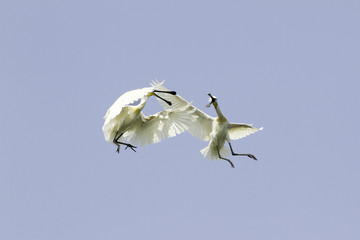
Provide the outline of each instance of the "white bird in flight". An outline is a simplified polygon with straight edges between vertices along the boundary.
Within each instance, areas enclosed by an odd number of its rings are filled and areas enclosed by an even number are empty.
[[[175,91],[157,89],[164,83],[160,82],[150,87],[129,91],[120,96],[107,111],[104,117],[105,120],[102,128],[104,136],[107,141],[116,145],[118,154],[120,150],[120,145],[126,145],[125,149],[130,148],[135,152],[136,146],[132,145],[138,143],[142,146],[159,142],[166,138],[172,137],[185,131],[194,118],[191,114],[193,110],[190,106],[190,104],[182,106],[181,108],[166,109],[153,115],[146,116],[141,112],[145,105],[148,98],[153,95],[170,106],[172,103],[158,95],[160,93],[167,95],[176,95]],[[139,105],[129,105],[141,99]],[[131,143],[124,143],[125,140],[129,141]]]
[[[258,129],[253,127],[249,124],[237,123],[229,123],[225,116],[221,113],[217,100],[217,98],[209,93],[207,93],[210,97],[210,103],[206,107],[214,106],[218,116],[215,118],[210,116],[198,109],[192,106],[189,107],[193,109],[192,114],[196,119],[192,121],[188,131],[191,135],[204,141],[209,141],[209,145],[200,151],[204,157],[213,160],[220,159],[228,161],[233,169],[234,167],[232,161],[225,157],[229,155],[230,152],[228,148],[224,146],[226,140],[230,146],[231,154],[234,156],[247,156],[252,159],[257,160],[255,156],[251,154],[244,154],[234,153],[230,140],[234,140],[242,138],[263,129],[263,128]],[[178,95],[169,95],[159,94],[164,98],[172,102],[172,107],[167,106],[159,101],[162,106],[166,109],[173,108],[177,108],[189,105],[187,101]],[[168,91],[163,85],[158,88],[163,91]],[[155,85],[157,82],[153,82]]]

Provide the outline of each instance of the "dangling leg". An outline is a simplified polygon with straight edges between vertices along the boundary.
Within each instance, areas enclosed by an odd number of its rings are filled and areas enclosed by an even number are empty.
[[[253,159],[256,160],[257,160],[255,156],[251,154],[242,154],[234,153],[234,151],[233,150],[230,142],[228,142],[231,150],[232,155],[237,156],[248,156],[248,157]]]
[[[166,93],[174,95],[176,95],[176,92],[174,91],[165,91],[159,90],[155,90],[151,93],[153,93],[153,95],[159,98],[164,101],[170,106],[173,104],[169,101],[161,97],[154,92]]]
[[[119,153],[120,149],[120,143],[118,143],[118,140],[123,134],[124,133],[120,134],[117,138],[116,135],[113,141],[114,144],[117,145],[117,150],[115,151]]]
[[[122,132],[119,136],[114,138],[113,143],[118,146],[117,150],[115,151],[119,153],[120,149],[120,145],[123,144],[121,145],[126,145],[125,151],[129,146],[134,152],[136,152],[134,148],[138,148],[137,147],[127,143],[120,142],[118,141],[123,134]]]
[[[223,160],[225,160],[229,162],[232,168],[235,168],[231,160],[230,160],[226,158],[221,157],[218,146],[217,147],[218,157]]]

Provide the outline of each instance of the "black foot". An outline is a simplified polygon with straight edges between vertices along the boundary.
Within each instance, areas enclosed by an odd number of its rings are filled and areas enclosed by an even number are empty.
[[[223,159],[229,162],[232,168],[235,168],[234,164],[232,163],[233,162],[227,159]]]
[[[253,159],[256,160],[258,159],[253,155],[251,154],[247,154],[248,157]]]
[[[129,144],[128,143],[125,149],[126,150],[129,146],[131,149],[132,150],[135,152],[136,152],[134,148],[138,148],[136,146]]]

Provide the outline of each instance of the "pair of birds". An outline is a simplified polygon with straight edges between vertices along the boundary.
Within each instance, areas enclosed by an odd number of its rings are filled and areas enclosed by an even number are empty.
[[[229,123],[220,110],[217,98],[209,93],[210,101],[205,107],[213,105],[217,113],[218,117],[212,117],[198,109],[174,92],[169,90],[163,86],[163,82],[153,81],[150,87],[129,91],[120,96],[107,111],[104,117],[105,120],[102,128],[104,136],[107,141],[116,145],[118,154],[122,145],[126,146],[125,149],[129,148],[136,152],[135,148],[138,143],[142,146],[156,143],[166,138],[173,137],[187,130],[191,135],[204,141],[209,141],[209,145],[200,151],[204,157],[212,160],[221,159],[227,161],[233,167],[235,166],[230,159],[226,158],[230,153],[235,156],[245,156],[257,160],[255,156],[251,154],[239,154],[234,152],[230,140],[234,140],[245,137],[263,128],[258,129],[253,127],[249,124],[235,123]],[[153,115],[145,116],[142,112],[147,100],[151,96],[155,96],[164,108],[164,110]],[[130,105],[139,100],[141,101],[138,105]],[[225,145],[225,141],[229,143],[230,151]]]

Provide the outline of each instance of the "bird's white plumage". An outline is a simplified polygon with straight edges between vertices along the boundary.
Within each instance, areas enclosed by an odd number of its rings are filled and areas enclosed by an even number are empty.
[[[191,109],[190,105],[175,109],[168,109],[147,117],[140,113],[141,116],[123,136],[131,143],[137,145],[145,146],[149,144],[153,144],[162,141],[163,139],[173,137],[187,130],[189,125],[194,118],[192,114],[193,109]]]
[[[204,157],[205,158],[212,160],[216,160],[219,159],[216,146],[215,144],[210,144],[204,148],[200,150],[201,153]],[[230,150],[226,147],[224,146],[219,149],[219,152],[222,157],[226,157],[230,155]]]
[[[253,127],[252,128],[252,124],[234,123],[230,123],[227,128],[228,130],[229,136],[231,140],[235,140],[238,139],[243,138],[258,131],[263,129],[262,127],[258,129]]]

